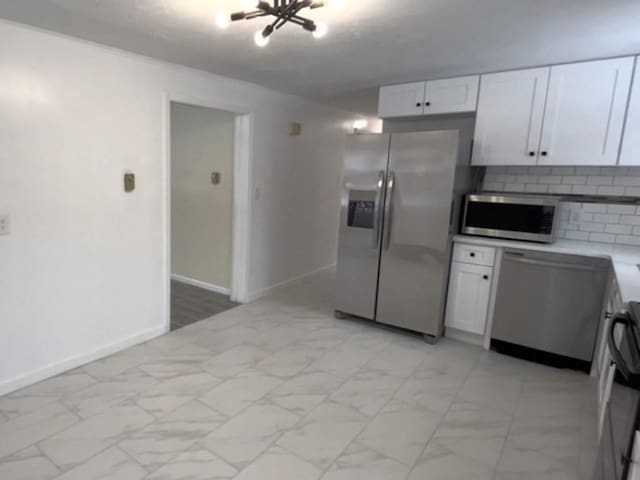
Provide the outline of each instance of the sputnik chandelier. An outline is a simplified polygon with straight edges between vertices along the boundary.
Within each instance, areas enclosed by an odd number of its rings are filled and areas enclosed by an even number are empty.
[[[229,14],[225,12],[219,12],[216,18],[216,22],[220,28],[227,28],[232,21],[249,20],[262,17],[275,17],[275,20],[264,28],[256,32],[254,38],[256,45],[263,48],[269,43],[270,37],[274,32],[288,23],[299,25],[305,30],[311,32],[314,38],[322,38],[329,32],[326,24],[322,22],[316,22],[298,14],[303,10],[307,8],[311,10],[326,6],[337,7],[343,4],[342,0],[273,0],[272,2],[252,0],[244,0],[244,10]]]

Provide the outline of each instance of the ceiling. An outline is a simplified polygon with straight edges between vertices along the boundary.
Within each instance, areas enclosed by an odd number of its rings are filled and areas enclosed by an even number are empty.
[[[253,45],[253,33],[267,23],[264,19],[235,23],[225,30],[218,30],[213,19],[220,9],[231,11],[241,9],[242,0],[0,0],[0,17],[52,30],[277,89],[313,98],[344,97],[346,92],[370,89],[378,85],[627,54],[640,53],[640,0],[346,0],[342,9],[316,9],[308,16],[328,22],[330,34],[320,41],[296,26],[289,25],[276,33],[268,47],[261,49]]]

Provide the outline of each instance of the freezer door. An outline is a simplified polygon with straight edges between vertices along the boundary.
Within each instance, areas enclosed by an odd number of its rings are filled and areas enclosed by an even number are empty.
[[[377,313],[377,322],[408,329],[436,337],[441,336],[445,288],[448,272],[450,249],[449,230],[458,147],[459,135],[457,130],[393,134],[391,140],[384,220]]]
[[[349,314],[371,319],[375,319],[375,313],[379,258],[382,227],[382,215],[384,204],[384,189],[388,161],[390,136],[385,134],[348,135],[346,148],[340,222],[337,271],[336,310]]]

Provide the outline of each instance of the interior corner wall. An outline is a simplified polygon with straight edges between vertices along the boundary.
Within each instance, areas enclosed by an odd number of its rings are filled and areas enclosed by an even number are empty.
[[[229,290],[231,286],[232,231],[233,227],[233,183],[235,114],[231,112],[172,102],[170,111],[171,139],[171,274]],[[214,185],[211,180],[212,172],[220,174],[219,183]]]
[[[1,20],[0,35],[0,212],[11,214],[12,234],[0,237],[0,393],[7,392],[165,332],[167,323],[165,244],[168,230],[165,215],[165,96],[201,99],[206,104],[232,105],[253,116],[251,234],[249,250],[249,292],[262,292],[274,285],[334,263],[336,256],[340,184],[345,127],[351,114],[250,84],[162,62]],[[136,191],[123,193],[123,173],[136,173]],[[290,121],[302,123],[302,136],[288,136]]]

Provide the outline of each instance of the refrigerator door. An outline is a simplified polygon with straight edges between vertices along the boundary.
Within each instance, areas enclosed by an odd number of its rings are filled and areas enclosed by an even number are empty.
[[[453,191],[458,153],[459,134],[457,130],[393,134],[391,140],[384,221],[377,312],[377,322],[408,329],[436,337],[442,334],[442,321],[450,252],[449,228],[452,212]]]
[[[384,189],[388,160],[390,136],[385,134],[348,135],[346,148],[340,222],[337,269],[336,311],[371,319],[375,318],[376,297],[384,202]]]

